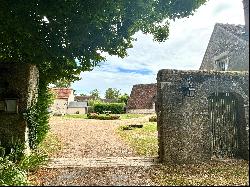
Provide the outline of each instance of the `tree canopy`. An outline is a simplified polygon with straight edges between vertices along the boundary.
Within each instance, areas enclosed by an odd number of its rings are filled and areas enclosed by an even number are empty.
[[[90,91],[90,96],[92,96],[96,99],[99,99],[100,97],[100,93],[98,89],[93,89],[95,90]]]
[[[105,92],[105,98],[108,99],[119,99],[117,98],[121,95],[120,90],[119,90],[115,88],[108,88]]]
[[[105,60],[101,53],[104,52],[121,57],[127,56],[126,50],[132,47],[133,35],[140,30],[144,33],[148,33],[153,34],[155,40],[161,42],[168,38],[169,30],[169,20],[185,17],[192,15],[197,8],[206,2],[206,0],[76,0],[72,1],[66,0],[2,0],[0,4],[0,62],[9,62],[32,63],[37,65],[40,71],[40,76],[45,77],[48,82],[52,83],[62,78],[66,78],[69,80],[75,80],[81,71],[89,71],[100,62]]]
[[[66,78],[62,78],[54,82],[54,87],[61,88],[69,88],[71,86],[71,82],[70,81],[65,79]]]

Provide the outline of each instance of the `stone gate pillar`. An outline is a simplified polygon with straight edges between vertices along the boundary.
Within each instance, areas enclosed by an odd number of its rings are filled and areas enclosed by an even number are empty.
[[[159,70],[157,77],[157,102],[156,107],[158,128],[159,152],[160,161],[163,162],[172,164],[187,163],[192,163],[209,160],[212,156],[212,150],[211,146],[212,138],[210,122],[210,118],[208,110],[208,98],[213,94],[219,92],[234,94],[241,102],[241,108],[244,114],[242,118],[238,124],[239,128],[239,145],[240,147],[239,154],[241,158],[247,159],[249,155],[248,124],[248,113],[247,108],[249,104],[249,76],[248,72],[218,72],[196,71],[189,71],[167,70]]]
[[[5,147],[7,153],[10,152],[11,146],[16,141],[22,141],[19,143],[26,143],[26,151],[29,150],[28,137],[28,132],[27,123],[23,116],[23,113],[36,102],[38,89],[38,78],[39,74],[36,66],[30,64],[12,63],[7,63],[1,62],[0,65],[0,138],[1,146]]]

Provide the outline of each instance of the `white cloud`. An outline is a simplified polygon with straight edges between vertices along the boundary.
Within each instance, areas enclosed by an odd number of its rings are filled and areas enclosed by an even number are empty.
[[[105,90],[110,87],[114,88],[121,89],[122,93],[126,93],[130,94],[133,84],[143,84],[156,82],[156,78],[157,72],[161,69],[198,70],[200,65],[213,29],[215,23],[244,24],[244,15],[242,1],[240,0],[209,0],[206,4],[202,6],[191,17],[170,22],[170,35],[168,40],[163,43],[153,42],[153,37],[150,35],[145,35],[140,32],[136,33],[135,37],[137,38],[133,48],[128,50],[128,57],[122,59],[115,56],[107,56],[107,62],[102,63],[102,66],[96,68],[91,72],[84,72],[80,75],[83,77],[80,81],[73,83],[72,87],[79,93],[88,93],[95,88],[99,90],[104,97]],[[140,73],[127,73],[119,71],[119,68],[131,70],[145,70],[152,71],[152,73],[144,75]]]

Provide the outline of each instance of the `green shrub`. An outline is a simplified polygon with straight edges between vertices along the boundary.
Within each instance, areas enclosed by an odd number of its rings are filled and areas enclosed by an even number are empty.
[[[153,116],[149,118],[149,122],[157,122],[157,116]]]
[[[20,186],[27,185],[29,184],[27,176],[28,171],[35,171],[40,166],[46,164],[47,160],[47,155],[37,152],[33,151],[30,155],[19,154],[24,152],[23,151],[23,146],[20,147],[19,144],[17,148],[17,146],[11,149],[13,151],[9,154],[5,154],[5,155],[0,157],[0,186]],[[6,148],[0,147],[1,149],[5,149]]]
[[[92,119],[107,120],[115,120],[120,118],[120,116],[118,115],[102,115],[95,113],[88,113],[87,115],[88,119]]]
[[[94,112],[102,114],[106,112],[104,111],[111,111],[112,114],[120,114],[125,113],[124,108],[125,108],[125,104],[123,103],[101,103],[97,104],[94,104]]]
[[[95,106],[93,105],[103,103],[101,100],[97,99],[89,99],[88,102],[88,106]]]
[[[88,113],[94,113],[94,109],[93,106],[89,106],[88,109]]]
[[[24,169],[20,168],[17,164],[9,160],[8,157],[0,157],[0,186],[27,186],[28,184],[27,173]]]
[[[28,171],[34,171],[39,168],[39,167],[44,165],[47,164],[48,158],[48,156],[47,155],[40,152],[38,152],[36,151],[29,155],[23,157],[23,158],[18,164],[21,169]]]

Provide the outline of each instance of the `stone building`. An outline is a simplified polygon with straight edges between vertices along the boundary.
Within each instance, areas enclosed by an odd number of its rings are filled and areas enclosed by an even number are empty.
[[[28,132],[27,123],[24,118],[23,115],[26,111],[30,107],[36,102],[38,89],[37,91],[39,73],[37,68],[33,65],[28,64],[6,63],[1,62],[0,65],[0,139],[1,145],[5,145],[7,153],[10,152],[10,147],[15,141],[19,140],[26,143],[27,148],[29,147],[28,140]]]
[[[69,114],[86,114],[88,110],[87,101],[80,102],[74,101],[70,101],[72,102],[68,102],[70,103],[68,104],[66,113]]]
[[[74,101],[74,96],[73,89],[69,88],[54,88],[50,89],[55,93],[55,98],[54,102],[50,108],[52,112],[52,114],[63,115],[65,115],[67,112],[67,108],[69,103]]]
[[[211,36],[202,62],[199,70],[204,70],[227,71],[249,71],[249,0],[243,0],[244,12],[245,21],[245,25],[222,24],[220,23],[215,24],[213,32]]]
[[[249,70],[249,44],[245,32],[245,26],[241,25],[237,25],[227,24],[216,23],[212,34],[210,39],[202,62],[199,70],[207,70],[230,71],[245,71]]]
[[[155,105],[157,89],[157,84],[138,84],[133,86],[130,96],[128,100],[126,111],[128,113],[144,113],[146,114],[155,113]]]

